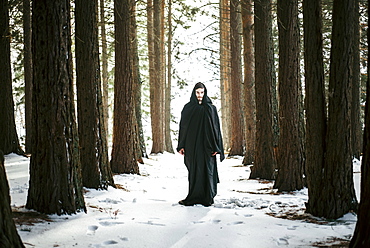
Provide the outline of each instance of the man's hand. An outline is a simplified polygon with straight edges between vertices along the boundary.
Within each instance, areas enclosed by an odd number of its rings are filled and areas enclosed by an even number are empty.
[[[182,149],[180,149],[179,153],[182,155],[186,154],[185,153],[185,151],[183,147]]]
[[[215,152],[211,154],[213,155],[211,156],[215,156],[217,153],[217,152]]]

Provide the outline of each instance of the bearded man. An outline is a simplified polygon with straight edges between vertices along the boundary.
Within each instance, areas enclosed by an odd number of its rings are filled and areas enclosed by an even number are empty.
[[[217,184],[219,181],[216,158],[216,154],[220,154],[220,161],[222,162],[225,156],[223,146],[219,119],[216,107],[212,104],[211,100],[207,95],[207,89],[203,83],[197,83],[194,88],[189,102],[184,107],[181,113],[179,136],[177,150],[180,154],[184,155],[184,162],[188,170],[189,189],[187,197],[183,200],[179,201],[180,205],[191,206],[197,204],[201,204],[208,207],[214,203],[214,198],[217,193]]]

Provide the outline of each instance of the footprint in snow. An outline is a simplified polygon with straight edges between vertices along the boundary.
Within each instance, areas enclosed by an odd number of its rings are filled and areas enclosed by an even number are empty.
[[[244,222],[242,221],[237,221],[230,224],[233,225],[237,225],[244,224]]]
[[[287,230],[296,230],[298,226],[290,226],[292,227],[287,227]]]
[[[88,229],[86,233],[88,235],[95,235],[95,232],[98,228],[98,226],[94,225],[90,225],[92,226],[88,226]]]
[[[287,239],[285,238],[279,238],[277,241],[277,245],[289,245],[289,243]]]
[[[118,244],[118,242],[114,240],[106,240],[108,241],[104,241],[103,244],[104,245],[111,245]]]
[[[221,222],[222,221],[217,219],[212,221],[213,224],[217,224]]]
[[[194,221],[191,223],[196,224],[200,224],[206,222],[204,221]]]
[[[110,226],[124,224],[124,222],[113,222],[107,221],[103,221],[98,223],[103,226]]]
[[[129,239],[130,238],[126,237],[119,236],[120,240],[125,241],[129,241]]]

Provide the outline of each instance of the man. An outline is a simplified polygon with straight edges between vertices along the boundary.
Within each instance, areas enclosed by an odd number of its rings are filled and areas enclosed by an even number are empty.
[[[197,204],[201,204],[205,206],[211,206],[214,202],[213,198],[217,195],[217,184],[219,181],[216,158],[216,154],[220,153],[220,161],[222,162],[224,158],[224,153],[219,120],[216,107],[212,103],[210,99],[207,95],[207,89],[203,83],[197,83],[194,88],[189,102],[184,107],[181,113],[179,136],[177,151],[184,156],[184,161],[188,170],[189,190],[187,197],[183,200],[179,201],[180,205],[191,206]]]

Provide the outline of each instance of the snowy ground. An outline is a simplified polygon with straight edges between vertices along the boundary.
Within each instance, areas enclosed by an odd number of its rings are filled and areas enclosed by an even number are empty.
[[[182,206],[176,203],[187,195],[187,172],[181,155],[165,154],[151,157],[145,160],[145,164],[140,166],[141,175],[115,175],[115,183],[121,185],[120,189],[110,188],[106,191],[87,190],[85,197],[88,214],[82,213],[70,216],[46,216],[40,219],[40,223],[22,224],[17,226],[20,235],[26,247],[136,247],[171,247],[175,248],[186,247],[309,247],[335,244],[343,240],[349,240],[354,231],[356,216],[350,213],[335,222],[329,222],[304,214],[304,204],[307,200],[307,189],[289,194],[273,194],[272,183],[249,180],[250,167],[241,166],[243,158],[230,158],[219,164],[220,183],[214,205],[210,207],[197,206],[189,207]],[[29,159],[12,154],[5,157],[5,163],[13,206],[17,211],[28,212],[24,208],[28,186],[28,169]],[[357,160],[354,175],[357,194],[359,189],[359,163]]]

